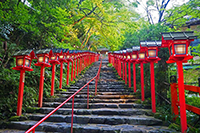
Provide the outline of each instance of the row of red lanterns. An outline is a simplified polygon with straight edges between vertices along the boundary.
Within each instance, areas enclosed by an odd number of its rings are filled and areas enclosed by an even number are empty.
[[[59,48],[59,49],[53,48],[55,49],[49,49],[29,50],[23,50],[19,51],[14,54],[14,57],[16,57],[16,67],[12,68],[15,70],[19,70],[20,72],[20,79],[18,96],[17,115],[20,116],[22,112],[23,93],[25,77],[25,71],[34,71],[31,67],[31,63],[33,59],[37,59],[37,64],[36,62],[35,66],[39,66],[41,67],[40,78],[39,93],[38,106],[42,108],[43,96],[43,91],[44,79],[45,67],[51,67],[50,62],[52,65],[52,69],[51,90],[51,96],[54,96],[55,69],[56,64],[60,64],[60,81],[59,88],[62,89],[63,65],[65,63],[67,63],[67,79],[66,84],[69,85],[69,71],[70,61],[71,63],[71,81],[76,78],[76,74],[77,76],[83,69],[99,59],[99,55],[93,52],[85,51],[71,50]]]
[[[143,102],[145,100],[144,91],[144,79],[143,64],[146,63],[150,63],[151,87],[151,92],[152,112],[154,113],[156,112],[155,91],[154,70],[154,63],[157,63],[160,59],[158,56],[158,52],[160,48],[168,48],[169,50],[169,54],[170,56],[167,62],[168,63],[177,63],[178,69],[178,77],[179,99],[180,107],[181,125],[181,129],[184,133],[187,129],[186,109],[185,100],[184,85],[183,72],[183,68],[182,63],[187,61],[188,60],[193,58],[192,56],[188,54],[188,48],[191,42],[195,40],[197,36],[194,36],[192,31],[187,31],[189,32],[173,32],[161,33],[162,35],[162,41],[142,41],[140,42],[140,46],[135,46],[134,45],[132,49],[123,50],[119,51],[114,51],[113,53],[109,53],[109,62],[113,64],[119,75],[119,76],[123,78],[124,81],[125,79],[125,84],[127,84],[127,68],[126,66],[128,62],[129,86],[130,87],[132,86],[131,85],[130,63],[133,63],[133,84],[134,92],[136,92],[136,74],[135,65],[136,63],[140,64],[141,78],[141,98]],[[121,65],[122,63],[123,71],[123,77],[122,77],[121,72]]]

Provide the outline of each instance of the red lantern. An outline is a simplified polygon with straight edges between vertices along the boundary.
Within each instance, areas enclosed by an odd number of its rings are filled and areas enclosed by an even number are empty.
[[[69,85],[69,71],[70,67],[69,69],[70,62],[74,62],[70,59],[69,51],[67,48],[67,51],[66,49],[64,54],[67,64],[67,75],[66,84]]]
[[[141,100],[144,101],[145,100],[144,87],[144,75],[143,64],[147,62],[146,59],[146,52],[145,48],[141,47],[140,46],[140,51],[138,53],[138,58],[137,62],[140,63],[141,77],[141,96],[142,94]]]
[[[129,88],[131,88],[131,64],[130,66],[131,62],[132,54],[132,49],[128,49],[126,50],[127,52],[126,51],[127,56],[128,68],[129,82]]]
[[[121,68],[125,67],[124,66],[123,61],[123,51],[121,50],[119,51],[119,55],[120,67],[120,77],[122,77],[121,72]],[[122,66],[121,67],[121,65],[122,65]]]
[[[158,48],[161,47],[161,41],[143,41],[145,42],[140,42],[141,46],[142,47],[146,48],[147,58],[148,62],[150,62],[151,82],[151,96],[152,108],[152,112],[155,113],[156,113],[156,109],[155,94],[155,88],[154,73],[154,63],[156,63],[161,59],[159,58],[158,57]]]
[[[62,89],[62,84],[63,70],[63,66],[64,62],[67,62],[65,54],[68,50],[69,49],[59,49],[58,58],[58,59],[60,63],[60,81],[59,88]]]
[[[41,67],[40,78],[39,93],[38,106],[41,107],[42,107],[43,97],[43,91],[44,79],[45,67],[51,67],[51,65],[49,63],[49,59],[51,56],[51,55],[49,56],[50,53],[52,53],[51,49],[39,49],[41,50],[36,50],[36,54],[38,58],[37,57],[38,62],[34,65],[36,66],[40,66]]]
[[[127,65],[126,58],[127,58],[126,54],[126,50],[123,50],[123,63],[124,61],[123,65],[124,63],[123,72],[123,80],[125,80],[125,84],[127,84]]]
[[[134,88],[134,92],[136,92],[136,68],[135,67],[137,62],[138,56],[138,52],[140,49],[140,47],[138,46],[133,46],[132,49],[133,53],[132,51],[132,56],[131,60],[133,64],[133,83],[134,87],[132,88]]]
[[[178,68],[178,79],[179,97],[180,110],[181,124],[181,129],[182,133],[186,132],[187,130],[187,122],[186,111],[185,98],[184,85],[183,72],[183,68],[182,63],[187,61],[188,60],[193,58],[192,56],[188,54],[188,48],[190,44],[196,37],[197,36],[194,36],[192,31],[187,31],[189,32],[174,32],[162,33],[162,47],[168,47],[170,55],[169,60],[168,59],[167,63],[176,63]]]
[[[55,48],[51,50],[50,53],[51,57],[50,55],[50,61],[49,61],[52,65],[52,73],[51,88],[51,96],[55,95],[54,94],[54,90],[55,76],[55,68],[56,64],[60,64],[60,62],[58,60],[58,55],[57,54],[53,54],[57,52],[57,48],[56,50]]]
[[[20,71],[20,77],[19,88],[18,95],[17,112],[17,116],[20,116],[22,112],[22,107],[23,97],[23,93],[25,78],[25,71],[33,71],[33,68],[32,70],[31,65],[32,59],[35,59],[35,54],[33,50],[21,50],[23,51],[19,51],[14,54],[14,57],[16,57],[16,67],[13,67],[12,69]]]

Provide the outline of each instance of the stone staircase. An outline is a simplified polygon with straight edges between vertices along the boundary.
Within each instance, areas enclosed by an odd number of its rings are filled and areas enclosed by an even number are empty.
[[[114,74],[113,69],[107,66],[108,62],[103,59],[100,78],[100,82],[98,84],[98,95],[94,96],[94,81],[90,85],[90,100],[89,109],[87,109],[87,88],[85,88],[79,93],[75,96],[74,113],[74,124],[73,128],[74,133],[163,133],[170,133],[174,131],[162,125],[162,121],[151,116],[151,109],[150,105],[135,104],[136,99],[131,89],[124,85],[124,82],[118,80],[117,76]],[[66,92],[64,91],[56,93],[56,98],[48,98],[44,99],[43,107],[34,113],[28,112],[24,115],[28,116],[28,120],[24,121],[11,121],[9,128],[14,129],[22,130],[24,131],[28,129],[33,125],[65,100],[97,74],[98,68],[100,62],[96,62],[92,67],[88,69],[84,75],[81,75],[80,79],[72,86],[68,88]],[[70,133],[71,123],[71,107],[72,105],[71,100],[61,108],[39,126],[36,128],[36,132],[55,132]]]

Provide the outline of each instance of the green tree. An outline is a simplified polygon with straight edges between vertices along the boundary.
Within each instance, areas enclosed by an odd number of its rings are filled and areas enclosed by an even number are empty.
[[[161,40],[161,32],[165,32],[169,31],[169,27],[164,25],[160,23],[152,25],[147,22],[140,20],[140,29],[137,30],[139,31],[132,33],[126,33],[125,35],[125,39],[124,44],[121,48],[121,49],[132,48],[132,46],[138,46],[140,45],[140,41],[148,41]],[[162,59],[157,63],[159,64],[155,64],[155,75],[156,91],[157,91],[159,95],[163,96],[164,98],[168,98],[167,97],[168,86],[164,85],[169,81],[168,78],[168,64],[165,62],[168,60],[169,56],[168,49],[160,49],[158,53],[159,53],[158,57]],[[146,97],[150,97],[150,93],[148,93],[150,90],[150,72],[149,68],[150,68],[149,64],[145,64],[144,69],[145,76],[144,82],[145,80],[145,86],[147,94]],[[161,103],[165,101],[165,100],[158,96],[157,97],[157,103]],[[140,75],[139,71],[141,70],[138,70],[137,77],[138,82],[140,83]]]
[[[168,10],[166,16],[165,15],[166,23],[166,24],[171,25],[169,26],[173,29],[171,30],[179,30],[177,29],[181,30],[181,27],[186,26],[186,24],[189,20],[194,19],[198,20],[200,17],[200,11],[199,9],[200,5],[200,1],[198,0],[190,0],[189,2],[180,6],[173,7],[172,9]],[[200,35],[199,32],[196,31],[196,34]]]

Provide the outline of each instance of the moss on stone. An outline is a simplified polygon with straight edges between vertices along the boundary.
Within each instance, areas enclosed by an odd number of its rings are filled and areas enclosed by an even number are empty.
[[[19,121],[20,120],[20,116],[13,116],[9,118],[9,121]]]
[[[135,103],[140,104],[143,102],[139,99],[135,101]]]
[[[67,92],[67,89],[62,89],[63,92]]]
[[[27,107],[26,110],[26,112],[33,113],[35,113],[41,108],[37,107]]]
[[[158,112],[154,114],[154,117],[158,119],[162,119],[162,114]]]

